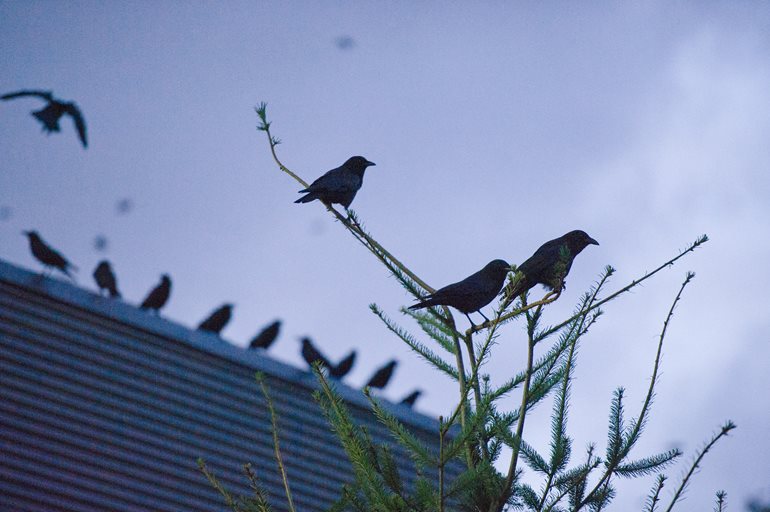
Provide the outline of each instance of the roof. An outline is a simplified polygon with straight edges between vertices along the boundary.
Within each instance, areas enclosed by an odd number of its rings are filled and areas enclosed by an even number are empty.
[[[238,493],[250,493],[241,466],[250,461],[277,511],[284,510],[285,496],[273,454],[269,415],[253,375],[263,371],[279,418],[280,442],[295,504],[299,510],[325,510],[338,496],[342,484],[352,478],[350,464],[311,394],[318,386],[312,374],[277,361],[261,352],[233,346],[212,334],[195,331],[115,299],[106,298],[61,281],[35,274],[0,261],[0,435],[0,499],[13,510],[80,511],[201,511],[224,510],[223,501],[198,470],[195,459],[202,457],[225,486]],[[388,431],[370,415],[368,402],[361,392],[338,383],[337,389],[359,423],[367,425],[374,441],[391,443]],[[385,407],[431,446],[437,439],[438,422],[406,407],[385,403]],[[397,448],[401,475],[413,473],[407,456]]]

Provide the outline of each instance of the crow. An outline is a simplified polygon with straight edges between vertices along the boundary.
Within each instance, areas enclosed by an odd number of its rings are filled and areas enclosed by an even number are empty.
[[[226,303],[215,310],[204,320],[198,325],[197,329],[203,331],[219,334],[221,331],[231,319],[233,306],[232,304]]]
[[[320,351],[316,348],[308,337],[301,338],[302,345],[301,354],[306,363],[311,367],[318,360],[322,366],[328,369],[332,367],[332,366],[328,359],[320,353]]]
[[[42,123],[44,131],[48,133],[60,131],[59,120],[65,113],[72,117],[80,140],[84,148],[87,148],[86,126],[81,112],[74,102],[66,102],[55,99],[51,91],[23,90],[16,92],[7,94],[0,96],[0,100],[9,100],[21,97],[34,96],[49,102],[42,110],[32,112],[32,115]]]
[[[155,311],[157,313],[166,303],[170,295],[171,287],[171,282],[170,277],[166,274],[162,274],[160,283],[156,287],[151,290],[140,306],[140,309],[147,309]]]
[[[28,237],[31,251],[34,257],[48,269],[53,268],[58,269],[70,278],[74,280],[73,276],[70,273],[70,269],[77,271],[77,267],[73,265],[63,256],[57,251],[45,243],[36,230],[22,232]]]
[[[514,299],[538,284],[542,284],[548,289],[560,294],[565,284],[564,279],[568,274],[575,257],[588,245],[599,245],[599,243],[582,230],[574,230],[558,238],[546,242],[529,258],[518,267],[512,282],[506,286],[505,295],[505,301],[506,305],[510,304]]]
[[[388,383],[391,378],[397,362],[396,360],[392,360],[381,367],[374,373],[365,386],[366,387],[383,389]]]
[[[416,401],[420,396],[423,392],[421,390],[417,389],[405,397],[400,401],[400,404],[403,404],[411,408],[413,407]]]
[[[249,347],[251,349],[261,348],[267,350],[272,345],[279,335],[281,324],[281,320],[276,320],[261,330],[251,341]]]
[[[351,370],[354,364],[357,354],[355,350],[352,350],[349,355],[344,358],[335,366],[329,367],[329,375],[336,379],[341,379],[348,374]]]
[[[111,298],[118,298],[122,296],[117,289],[116,278],[110,264],[107,260],[102,260],[93,272],[93,276],[99,288],[100,295],[103,290],[107,290]]]
[[[329,171],[317,179],[310,186],[298,192],[307,194],[294,203],[306,203],[318,199],[328,204],[341,204],[347,211],[357,192],[361,188],[366,167],[377,165],[361,156],[353,156],[339,167]]]
[[[473,326],[474,324],[468,313],[478,311],[488,321],[485,315],[479,310],[490,303],[498,294],[502,288],[511,265],[504,260],[496,259],[487,264],[484,268],[461,281],[446,286],[425,297],[422,301],[409,307],[410,311],[427,307],[440,305],[451,306],[463,313]]]

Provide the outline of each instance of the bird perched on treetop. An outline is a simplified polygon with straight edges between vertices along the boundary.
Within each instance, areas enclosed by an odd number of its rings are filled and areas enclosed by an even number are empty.
[[[100,294],[103,290],[107,290],[112,298],[119,298],[121,295],[117,289],[116,278],[108,260],[102,260],[93,272],[93,276],[99,288]]]
[[[6,94],[0,97],[1,100],[9,100],[21,97],[31,96],[41,98],[49,103],[41,110],[32,112],[32,115],[38,119],[43,125],[43,130],[48,133],[60,131],[59,120],[65,114],[70,115],[73,120],[81,142],[85,149],[87,146],[87,141],[85,121],[79,109],[74,102],[65,102],[54,99],[51,91],[24,90]]]
[[[392,360],[377,370],[369,380],[365,386],[366,387],[383,389],[388,383],[391,378],[397,362],[396,360]]]
[[[306,203],[318,199],[329,204],[340,204],[348,209],[357,192],[361,188],[366,167],[377,165],[361,156],[353,156],[340,166],[327,172],[312,183],[305,189],[298,192],[307,194],[294,203]]]
[[[151,290],[140,306],[140,309],[148,309],[153,310],[157,313],[166,303],[170,295],[171,287],[171,282],[170,277],[166,274],[162,274],[160,283],[156,287]]]
[[[355,361],[357,354],[355,350],[352,350],[349,355],[344,358],[335,366],[331,366],[329,369],[329,374],[332,378],[341,379],[347,375],[351,371]]]
[[[469,313],[477,311],[488,320],[479,310],[488,304],[498,295],[504,284],[506,276],[510,270],[510,264],[503,260],[497,259],[487,264],[484,268],[461,281],[446,286],[425,297],[422,301],[409,307],[410,311],[427,307],[441,305],[453,307],[466,315],[473,326]]]
[[[281,320],[276,320],[261,330],[251,341],[249,347],[251,349],[261,348],[267,350],[277,338],[280,331],[281,324]]]
[[[518,267],[512,283],[507,286],[505,292],[506,304],[510,304],[515,298],[538,284],[541,284],[559,294],[563,288],[565,281],[575,257],[588,245],[599,245],[599,243],[582,230],[574,230],[560,237],[545,243],[529,258]]]
[[[422,390],[417,389],[405,397],[400,401],[400,404],[406,405],[411,408],[413,407],[416,401],[422,393]]]
[[[206,319],[201,322],[197,328],[198,330],[210,332],[217,334],[219,334],[221,331],[231,319],[233,306],[232,304],[226,303],[221,306],[212,312]]]
[[[77,268],[73,265],[57,251],[44,242],[36,230],[22,232],[28,237],[31,251],[34,257],[46,267],[49,268],[53,267],[59,270],[72,279],[74,279],[70,273],[70,269],[77,270]]]

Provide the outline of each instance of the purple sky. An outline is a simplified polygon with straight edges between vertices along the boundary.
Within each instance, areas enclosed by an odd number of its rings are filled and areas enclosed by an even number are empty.
[[[641,288],[606,307],[607,314],[582,342],[569,424],[578,449],[595,440],[603,449],[612,390],[626,386],[628,416],[636,414],[645,395],[661,324],[687,269],[698,274],[679,305],[664,348],[663,375],[639,456],[678,446],[689,456],[728,417],[740,427],[708,456],[679,510],[710,510],[714,491],[724,488],[734,511],[751,495],[770,497],[770,318],[767,297],[770,214],[770,3],[535,4],[492,2],[466,9],[438,2],[372,3],[0,2],[0,93],[25,88],[52,89],[59,98],[76,100],[87,119],[90,147],[83,151],[67,118],[60,133],[46,137],[29,113],[43,103],[23,98],[0,106],[0,258],[37,270],[19,230],[34,228],[80,267],[79,284],[92,289],[91,269],[106,255],[113,263],[126,301],[139,302],[165,271],[172,275],[175,290],[163,316],[191,327],[224,301],[237,304],[224,338],[240,346],[275,317],[285,322],[272,356],[300,365],[298,336],[309,334],[334,359],[358,347],[360,360],[347,382],[360,386],[376,366],[395,356],[402,362],[386,395],[396,400],[418,386],[427,390],[417,408],[432,415],[447,414],[456,394],[450,382],[426,367],[367,310],[375,301],[394,317],[412,299],[318,204],[294,205],[299,186],[275,167],[252,107],[265,100],[284,163],[309,181],[357,153],[375,162],[353,207],[377,239],[435,288],[462,279],[496,257],[520,264],[542,243],[574,228],[584,229],[602,244],[581,254],[571,272],[568,290],[544,314],[547,324],[561,321],[607,263],[619,269],[609,289],[618,288],[673,256],[703,232],[712,238],[703,248]],[[525,352],[520,323],[506,329],[487,369],[497,383],[524,364]],[[639,509],[653,478],[622,484],[614,510]],[[539,447],[547,443],[549,403],[529,423],[529,441]],[[116,203],[124,197],[134,201],[129,213],[116,215]],[[94,251],[94,238],[101,233],[109,240],[105,254]],[[666,473],[678,478],[688,459]],[[355,44],[342,50],[337,43],[348,36]]]

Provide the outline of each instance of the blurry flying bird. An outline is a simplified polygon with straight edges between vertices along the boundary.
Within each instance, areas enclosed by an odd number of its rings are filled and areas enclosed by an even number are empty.
[[[451,306],[465,314],[473,326],[469,313],[477,311],[488,321],[480,309],[490,303],[498,294],[504,285],[505,279],[510,269],[510,264],[503,260],[499,259],[490,262],[484,268],[461,281],[446,286],[425,297],[422,301],[409,307],[410,311],[437,305]]]
[[[108,246],[108,240],[103,234],[99,234],[94,237],[93,242],[93,246],[96,251],[101,252],[105,251]]]
[[[249,347],[250,349],[261,348],[267,350],[274,342],[277,338],[280,331],[281,324],[281,320],[276,320],[261,330],[251,341]]]
[[[369,380],[365,386],[366,387],[383,389],[388,383],[392,376],[394,369],[397,364],[397,360],[392,360],[377,370]]]
[[[301,354],[306,363],[311,367],[318,360],[322,366],[328,369],[332,367],[332,366],[326,357],[322,355],[320,351],[316,348],[308,337],[301,338],[302,345]]]
[[[116,213],[120,215],[126,214],[130,212],[133,208],[133,201],[129,198],[123,198],[118,200],[115,205]]]
[[[56,268],[72,279],[74,279],[69,270],[77,270],[77,267],[74,266],[57,251],[45,243],[35,230],[22,232],[29,238],[30,248],[33,256],[47,268]]]
[[[0,221],[4,221],[9,220],[12,216],[12,209],[8,206],[2,205],[4,206],[0,206]]]
[[[103,290],[107,290],[111,298],[118,298],[122,296],[117,289],[116,278],[110,264],[107,260],[102,260],[93,272],[93,276],[99,288],[100,295]]]
[[[420,396],[423,392],[421,390],[417,389],[402,399],[399,403],[406,405],[411,408],[413,407],[416,401]]]
[[[355,40],[351,37],[347,35],[336,37],[335,42],[336,46],[341,50],[349,50],[355,47]]]
[[[226,303],[221,306],[212,312],[206,319],[201,322],[197,328],[198,330],[210,332],[217,334],[219,334],[221,331],[231,319],[233,304]]]
[[[344,358],[335,366],[329,368],[329,375],[334,378],[341,379],[348,374],[351,370],[354,364],[357,354],[355,350],[352,350],[349,355]]]
[[[515,298],[538,284],[542,284],[548,289],[560,294],[565,284],[564,279],[568,274],[575,257],[588,245],[599,245],[599,243],[582,230],[574,230],[558,238],[546,242],[529,258],[518,267],[512,282],[507,286],[505,292],[506,304],[510,304]]]
[[[171,282],[170,277],[166,274],[162,274],[160,283],[156,287],[151,290],[140,306],[140,309],[148,309],[153,310],[157,313],[167,302],[171,291]]]
[[[51,91],[24,90],[7,94],[0,96],[0,100],[9,100],[17,98],[31,96],[41,98],[49,103],[41,110],[32,112],[32,115],[38,119],[43,125],[43,130],[48,133],[60,131],[59,120],[65,113],[72,117],[81,142],[84,148],[87,148],[86,126],[82,115],[79,109],[74,102],[65,102],[54,99]]]
[[[348,209],[356,194],[362,185],[364,173],[367,167],[377,165],[361,156],[353,156],[339,167],[329,171],[317,179],[310,186],[298,192],[307,194],[294,203],[306,203],[318,199],[329,204],[340,204]]]

